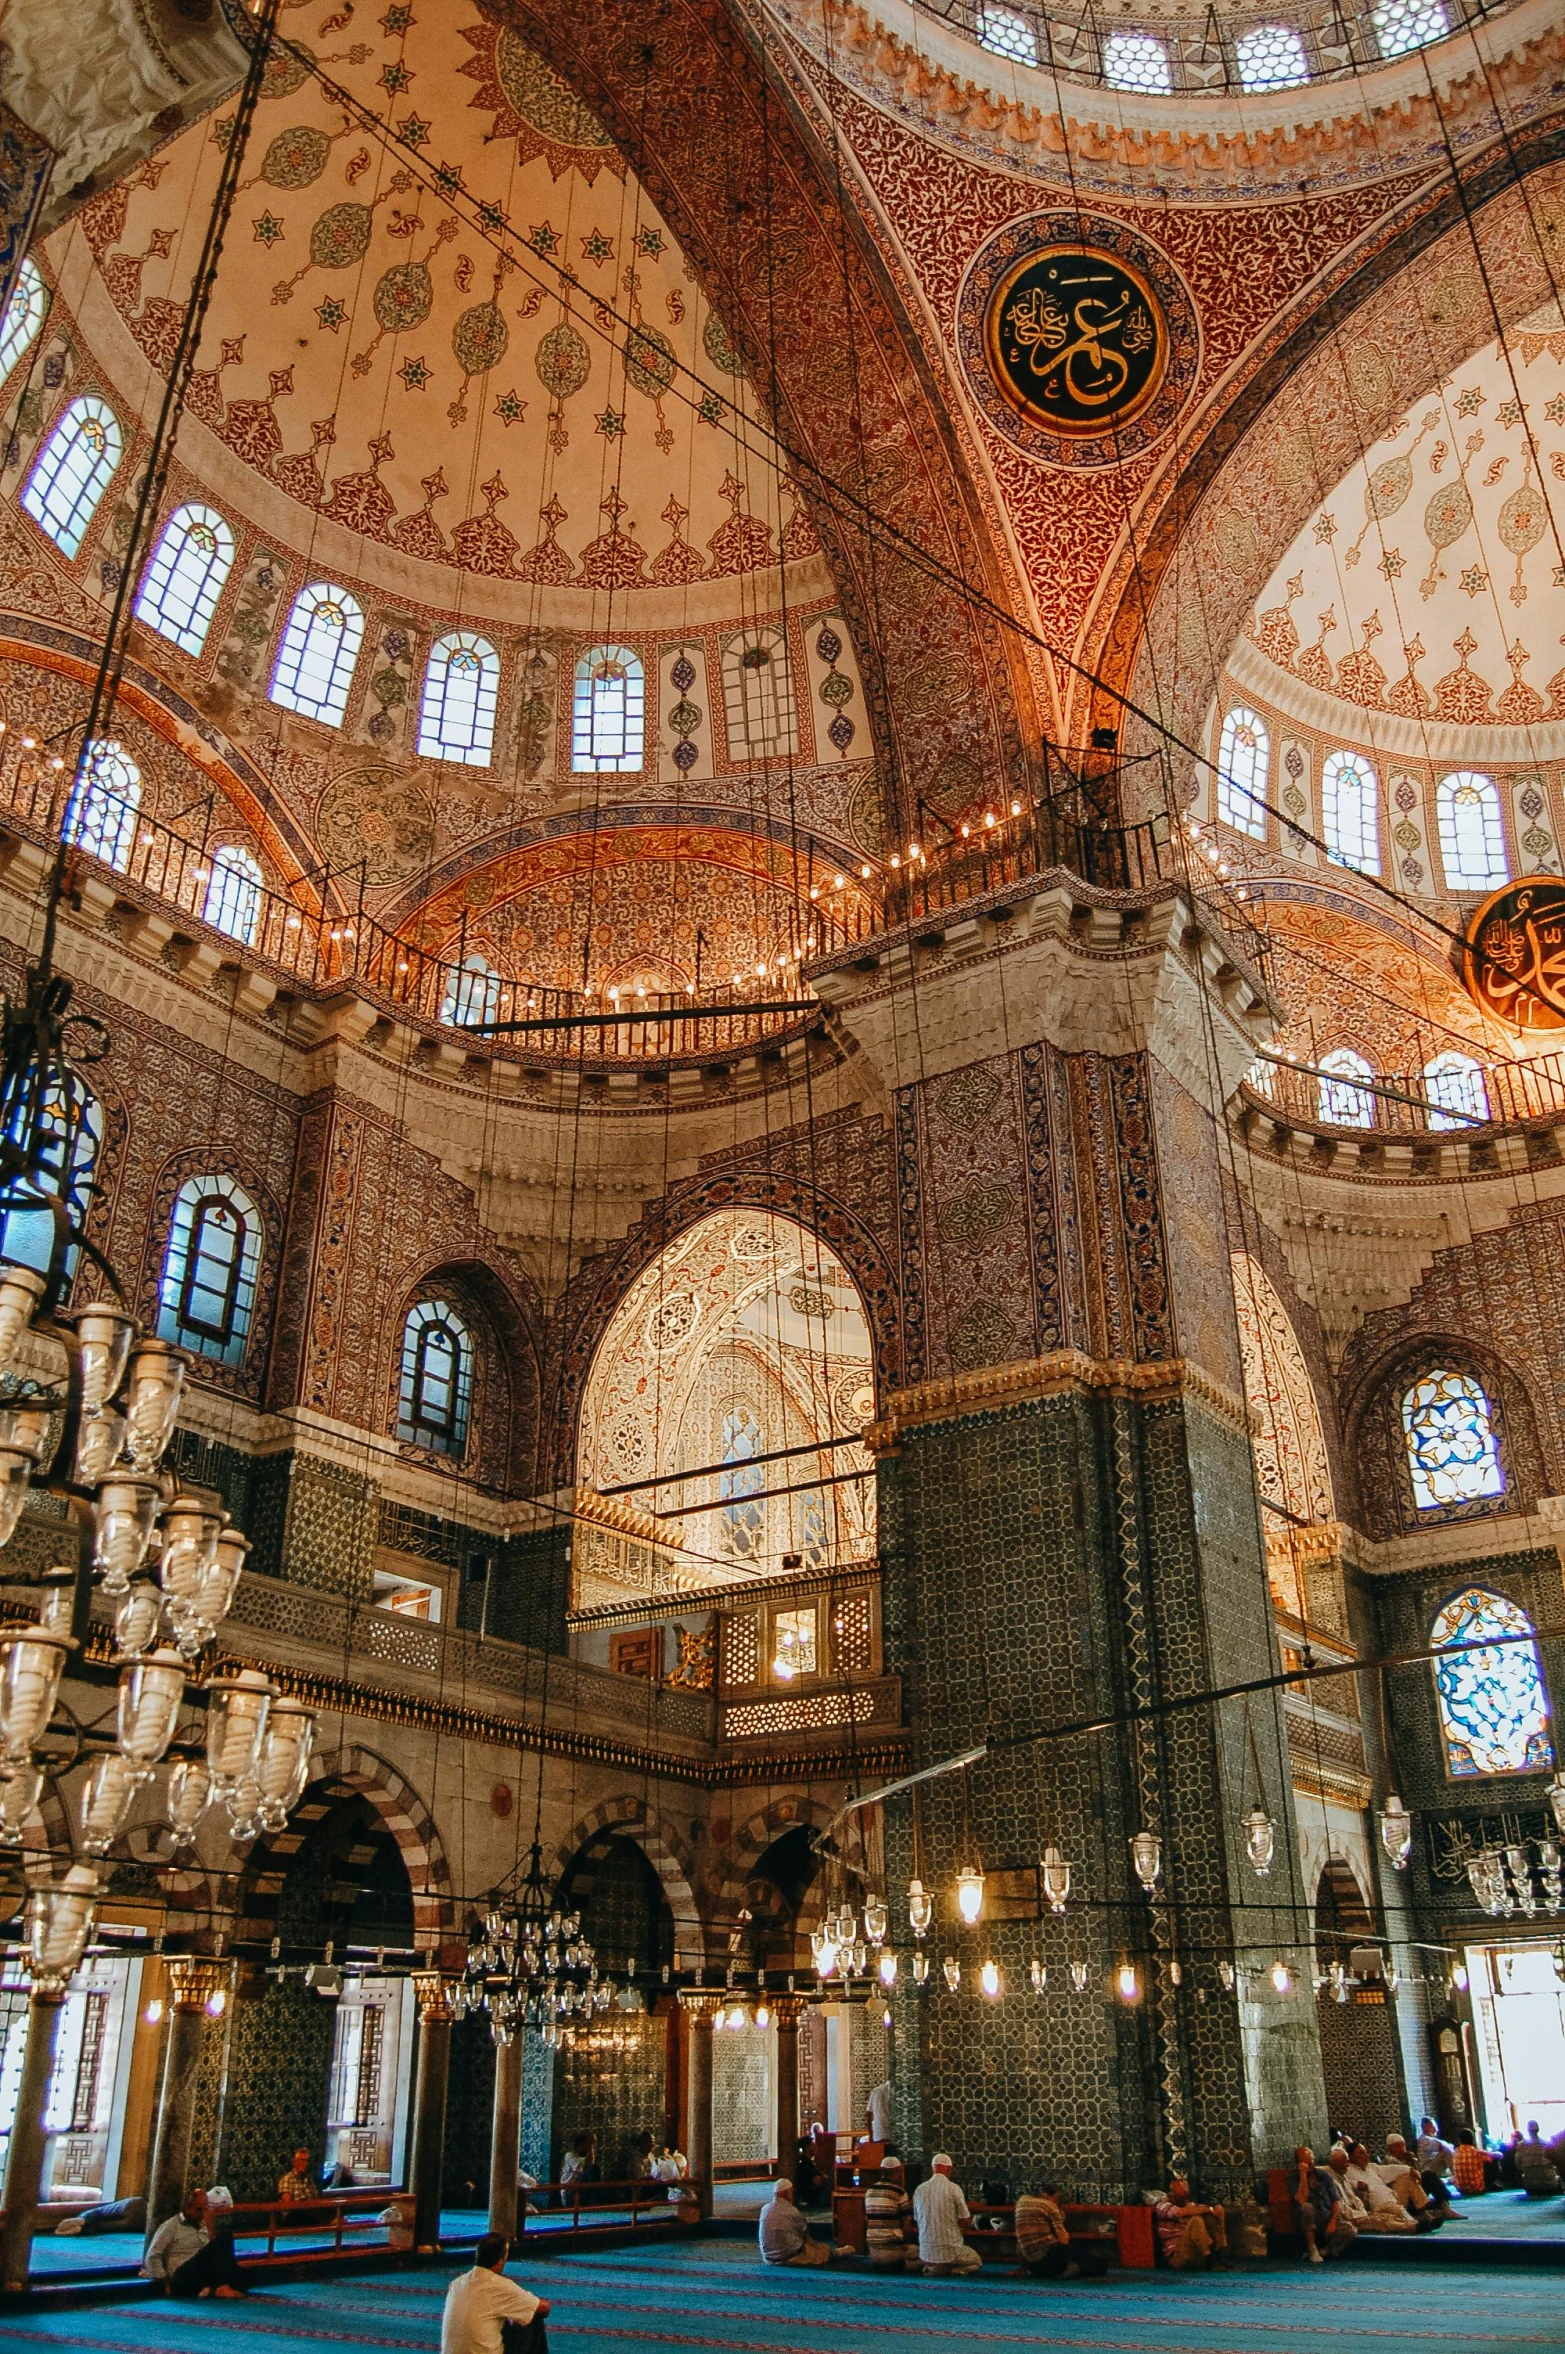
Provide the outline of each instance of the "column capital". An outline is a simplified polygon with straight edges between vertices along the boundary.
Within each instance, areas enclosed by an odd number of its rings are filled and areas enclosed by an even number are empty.
[[[422,2025],[453,2024],[456,2016],[455,2000],[457,1981],[438,1971],[422,1971],[413,1973],[413,1983],[418,2004],[420,2020]]]
[[[215,1960],[197,1957],[169,1957],[167,1964],[170,1984],[171,2006],[174,2011],[190,2013],[204,2010],[209,2000],[222,1987],[226,1967]]]
[[[686,2013],[692,2026],[704,2023],[709,2028],[720,2013],[728,2008],[735,1998],[727,1990],[680,1990],[678,1998],[681,2007]]]
[[[778,2027],[797,2030],[808,2010],[812,2007],[811,1998],[797,1993],[764,1997]]]

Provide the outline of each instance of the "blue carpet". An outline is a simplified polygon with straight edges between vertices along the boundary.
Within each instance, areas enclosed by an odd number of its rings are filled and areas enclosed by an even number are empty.
[[[1073,2354],[1384,2354],[1490,2354],[1524,2346],[1565,2354],[1565,2292],[1556,2273],[1402,2275],[1356,2264],[1193,2279],[1122,2273],[1100,2284],[1047,2287],[990,2275],[978,2280],[877,2279],[858,2273],[769,2273],[738,2243],[687,2244],[663,2250],[582,2253],[526,2264],[516,2276],[551,2300],[550,2340],[558,2354],[639,2354],[651,2347],[700,2349],[705,2354],[963,2354],[973,2348],[1064,2349]],[[175,2306],[165,2302],[9,2317],[0,2325],[0,2348],[59,2348],[62,2354],[304,2354],[323,2348],[364,2349],[366,2354],[433,2354],[448,2271],[280,2287],[246,2305]]]

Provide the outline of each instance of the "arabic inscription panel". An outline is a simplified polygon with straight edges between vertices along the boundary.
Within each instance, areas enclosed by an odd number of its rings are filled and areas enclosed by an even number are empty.
[[[984,247],[967,274],[958,302],[958,339],[968,378],[990,422],[1029,457],[1064,468],[1112,465],[1147,448],[1170,426],[1196,378],[1200,336],[1191,296],[1167,257],[1120,221],[1074,214],[1037,216],[1009,224]]]

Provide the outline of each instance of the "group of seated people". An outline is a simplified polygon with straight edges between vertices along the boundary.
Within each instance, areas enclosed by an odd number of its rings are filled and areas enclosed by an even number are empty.
[[[663,2183],[669,2185],[669,2200],[677,2204],[693,2196],[688,2157],[671,2141],[660,2143],[652,2132],[645,2131],[635,2138],[621,2169],[606,2179],[599,2164],[596,2134],[587,2129],[575,2133],[560,2159],[558,2179],[561,2189],[579,2195],[603,2183]],[[537,2202],[530,2196],[541,2188],[534,2176],[522,2173],[518,2182],[530,2212],[538,2212]]]
[[[953,2159],[944,2151],[934,2153],[928,2177],[909,2195],[900,2158],[890,2149],[864,2193],[865,2261],[874,2270],[917,2273],[935,2277],[979,2271],[981,2253],[963,2234],[973,2217],[963,2191],[953,2178]],[[1108,2254],[1071,2239],[1057,2186],[1050,2184],[1019,2197],[1013,2210],[1020,2272],[1042,2278],[1098,2277],[1107,2270]],[[856,2248],[812,2239],[790,2178],[777,2179],[758,2223],[762,2262],[808,2268],[857,2257]]]
[[[1449,2185],[1454,2163],[1473,2142],[1469,2132],[1457,2148],[1441,2139],[1434,2119],[1423,2118],[1416,2146],[1399,2133],[1387,2135],[1383,2158],[1373,2159],[1367,2146],[1342,2129],[1337,2130],[1324,2167],[1307,2146],[1296,2150],[1293,2203],[1308,2262],[1318,2264],[1344,2256],[1361,2235],[1427,2233],[1440,2229],[1455,2216]]]

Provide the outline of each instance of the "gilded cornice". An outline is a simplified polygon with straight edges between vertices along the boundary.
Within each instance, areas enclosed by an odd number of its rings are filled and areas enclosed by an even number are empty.
[[[1126,1359],[1096,1359],[1077,1349],[1063,1349],[1027,1360],[955,1374],[890,1392],[877,1419],[865,1428],[864,1445],[877,1456],[892,1453],[908,1430],[1027,1404],[1063,1394],[1129,1398],[1146,1404],[1189,1399],[1241,1436],[1250,1436],[1251,1414],[1244,1401],[1186,1358],[1140,1362]]]

